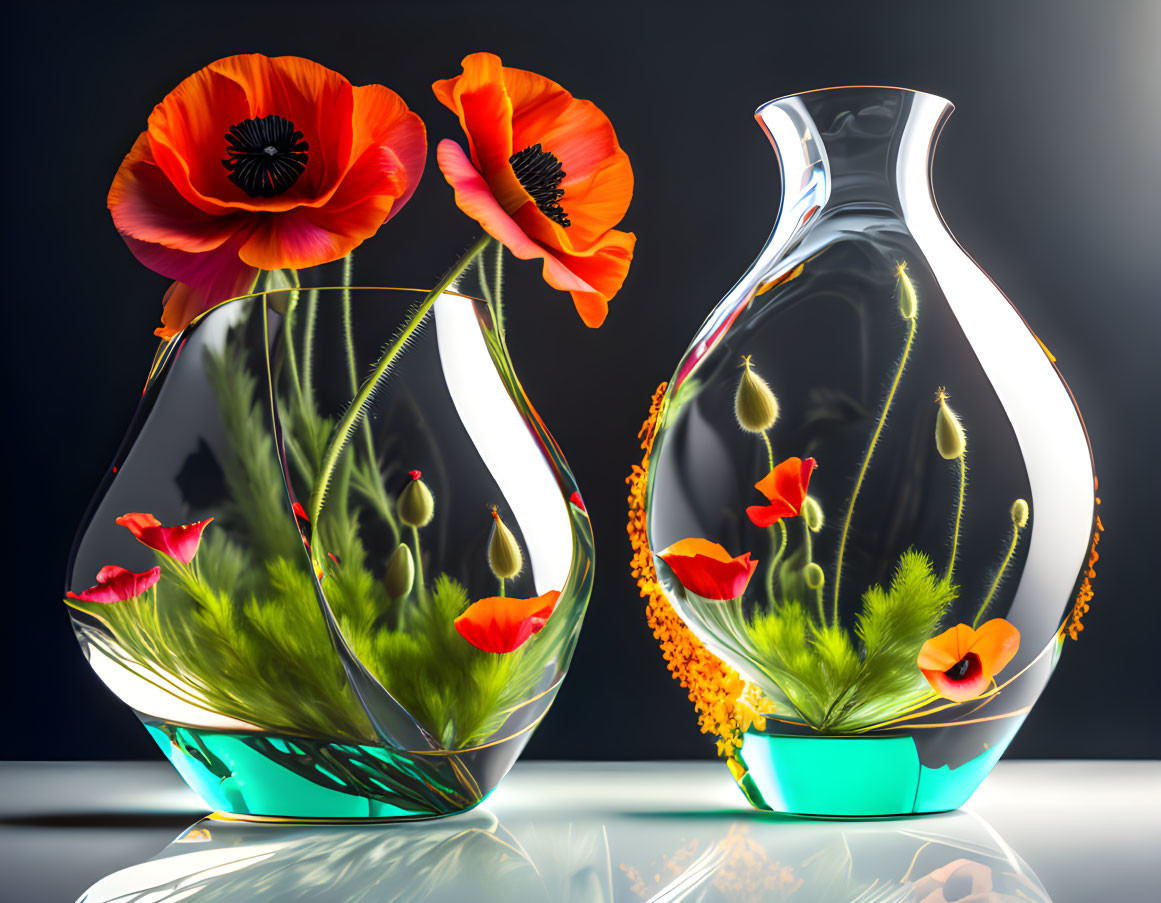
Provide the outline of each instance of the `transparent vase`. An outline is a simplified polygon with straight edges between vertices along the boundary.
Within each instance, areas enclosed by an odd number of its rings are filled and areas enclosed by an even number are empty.
[[[730,767],[755,806],[802,815],[877,816],[956,809],[996,763],[1045,686],[1065,639],[1081,630],[1099,527],[1093,467],[1084,424],[1051,356],[1002,293],[959,246],[941,219],[929,180],[934,144],[953,106],[941,98],[901,88],[855,87],[806,92],[767,103],[755,115],[776,149],[783,183],[778,220],[761,255],[701,326],[665,391],[649,463],[646,507],[648,536],[664,596],[694,636],[743,678],[760,703]]]
[[[550,705],[566,673],[591,590],[593,547],[587,514],[567,465],[515,376],[492,304],[444,291],[405,342],[400,340],[425,293],[404,289],[327,288],[271,291],[230,301],[204,315],[160,353],[126,438],[81,525],[67,577],[69,610],[77,637],[96,674],[133,710],[185,780],[212,808],[243,817],[406,818],[452,814],[478,805],[508,771]],[[396,351],[357,417],[348,418],[360,386],[386,347]]]

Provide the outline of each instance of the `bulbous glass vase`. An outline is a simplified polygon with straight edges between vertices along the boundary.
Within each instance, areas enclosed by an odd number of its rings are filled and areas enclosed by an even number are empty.
[[[449,291],[439,296],[420,328],[403,341],[400,332],[424,294],[407,289],[276,290],[230,301],[203,316],[161,352],[126,439],[81,526],[69,569],[67,602],[78,639],[97,674],[134,711],[186,781],[213,808],[241,816],[408,818],[452,814],[478,805],[508,771],[553,700],[567,669],[591,590],[593,549],[588,518],[567,465],[515,376],[492,305]],[[394,349],[390,367],[361,406],[351,400],[385,347]]]
[[[953,106],[939,97],[896,88],[858,87],[816,91],[768,102],[755,115],[774,145],[783,173],[781,207],[773,234],[752,267],[711,312],[667,385],[649,462],[646,506],[648,538],[665,597],[694,635],[760,693],[760,705],[731,767],[754,805],[801,814],[871,816],[951,810],[964,802],[999,758],[1047,682],[1066,635],[1077,632],[1089,597],[1097,498],[1087,432],[1052,358],[1001,292],[961,249],[942,222],[929,181],[933,146]]]

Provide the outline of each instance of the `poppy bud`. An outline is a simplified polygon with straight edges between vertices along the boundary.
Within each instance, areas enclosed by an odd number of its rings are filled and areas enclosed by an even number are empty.
[[[966,447],[966,435],[958,417],[946,403],[947,395],[945,389],[939,388],[937,395],[937,401],[939,405],[935,430],[935,440],[938,452],[944,459],[953,460],[960,458],[964,454]]]
[[[397,507],[399,518],[405,525],[417,528],[424,527],[432,520],[434,513],[434,501],[431,491],[421,479],[421,472],[417,470],[409,471],[411,480],[400,494],[397,501]]]
[[[488,548],[488,559],[490,568],[498,579],[504,580],[512,578],[519,574],[523,566],[523,556],[520,546],[511,530],[505,525],[498,513],[497,508],[493,506],[492,514],[494,521]]]
[[[400,599],[406,596],[410,591],[414,582],[415,572],[414,559],[408,546],[401,543],[392,556],[388,565],[385,578],[386,589],[392,599]]]
[[[803,501],[800,512],[809,530],[814,533],[818,533],[822,528],[824,521],[823,512],[820,505],[814,497],[806,496]]]
[[[1016,500],[1011,507],[1011,518],[1014,525],[1017,529],[1022,529],[1027,525],[1029,516],[1029,507],[1027,501],[1021,498]]]
[[[773,426],[779,416],[779,404],[774,394],[765,380],[753,371],[749,356],[743,357],[744,371],[738,386],[735,399],[735,410],[737,421],[744,430],[753,433],[764,433]]]
[[[918,304],[916,291],[914,285],[906,272],[906,262],[897,265],[897,273],[900,283],[898,304],[900,313],[903,318],[910,320],[916,317]]]
[[[809,589],[817,591],[822,588],[825,582],[825,575],[821,566],[814,562],[810,562],[805,568],[803,572],[804,581]]]

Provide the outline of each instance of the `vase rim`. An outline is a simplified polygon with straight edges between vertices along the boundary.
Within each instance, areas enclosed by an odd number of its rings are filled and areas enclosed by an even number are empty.
[[[759,115],[763,109],[787,100],[825,92],[859,90],[889,90],[927,97],[943,102],[952,112],[955,108],[954,102],[940,95],[925,91],[892,85],[872,84],[852,84],[850,85],[839,85],[810,89],[791,93],[774,98],[759,105],[755,111],[755,116]]]

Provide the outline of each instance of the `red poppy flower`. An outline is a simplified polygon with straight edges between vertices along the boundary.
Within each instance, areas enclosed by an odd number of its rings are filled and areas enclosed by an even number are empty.
[[[960,702],[976,698],[986,691],[992,680],[1011,660],[1019,649],[1020,635],[1016,627],[1006,620],[998,618],[987,621],[976,630],[965,624],[959,624],[924,643],[917,660],[918,666],[936,693],[949,700]]]
[[[154,109],[143,132],[120,167],[108,195],[108,208],[131,251],[148,267],[181,283],[169,293],[160,335],[168,338],[216,303],[249,291],[259,269],[302,268],[340,259],[377,231],[412,196],[427,156],[424,124],[395,93],[380,85],[353,86],[339,74],[307,59],[249,54],[220,59],[185,79]]]
[[[707,599],[722,601],[731,600],[741,596],[758,565],[758,561],[751,561],[749,551],[734,558],[719,544],[700,538],[686,538],[671,545],[657,554],[673,571],[678,580],[685,589]]]
[[[607,117],[591,102],[577,99],[553,81],[531,72],[503,66],[498,55],[477,52],[463,59],[463,74],[432,85],[438,100],[456,114],[468,139],[470,158],[454,140],[441,140],[437,150],[437,164],[455,191],[456,204],[520,259],[543,259],[543,277],[554,288],[570,292],[583,321],[592,328],[601,325],[607,313],[607,303],[622,286],[632,258],[636,236],[613,229],[627,210],[633,191],[633,171]]]
[[[140,596],[157,583],[160,577],[160,567],[155,567],[143,573],[136,573],[115,565],[109,565],[102,568],[96,576],[97,584],[78,594],[68,591],[65,597],[88,602],[105,604],[123,601]]]
[[[817,464],[814,458],[801,459],[797,457],[791,457],[780,463],[754,486],[769,500],[770,504],[765,506],[748,506],[747,513],[752,522],[759,527],[769,527],[784,517],[797,516],[806,497],[811,476]]]
[[[196,523],[169,527],[163,527],[153,515],[148,513],[130,513],[116,518],[116,523],[126,527],[143,544],[172,558],[183,563],[189,563],[195,556],[199,545],[202,532],[207,524],[213,521],[212,517]]]
[[[540,631],[555,608],[560,595],[560,591],[551,591],[543,595],[529,599],[519,599],[504,597],[488,597],[473,603],[454,623],[456,630],[472,645],[486,652],[497,653],[507,653],[519,648],[535,633]]]

